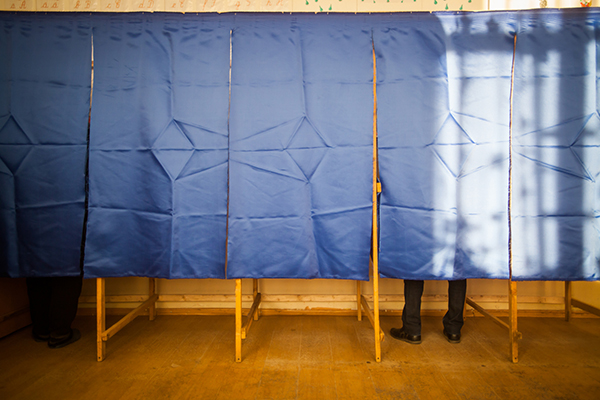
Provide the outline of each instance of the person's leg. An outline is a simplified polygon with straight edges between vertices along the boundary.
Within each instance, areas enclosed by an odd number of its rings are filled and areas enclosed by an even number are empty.
[[[404,291],[405,303],[402,314],[403,330],[410,335],[421,335],[421,318],[420,314],[421,308],[421,300],[424,284],[424,280],[404,280]]]
[[[50,278],[40,277],[28,278],[26,280],[29,302],[30,312],[33,327],[32,332],[34,340],[39,341],[48,341],[50,334],[50,323],[49,319],[50,309],[51,287]]]
[[[420,314],[421,298],[423,291],[424,281],[404,280],[404,287],[405,305],[403,309],[402,317],[403,325],[401,329],[393,328],[390,330],[390,334],[393,338],[413,344],[417,344],[421,343],[421,321]]]
[[[443,324],[445,332],[449,335],[458,336],[457,340],[460,340],[460,333],[464,323],[464,318],[463,313],[466,294],[467,283],[466,279],[462,280],[448,281],[448,310],[443,319]]]
[[[75,318],[78,306],[78,301],[82,287],[82,277],[54,277],[52,280],[52,293],[50,311],[50,337],[49,345],[52,347],[67,341],[70,343],[78,339],[73,340],[73,331],[71,325]]]

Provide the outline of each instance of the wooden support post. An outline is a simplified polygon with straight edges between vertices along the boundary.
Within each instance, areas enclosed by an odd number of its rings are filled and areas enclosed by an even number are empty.
[[[373,165],[372,212],[372,246],[373,282],[373,290],[374,308],[373,312],[375,341],[376,362],[381,362],[381,343],[382,337],[380,333],[379,308],[379,295],[378,248],[378,209],[377,205],[378,193],[381,192],[381,186],[378,179],[378,170],[377,121],[377,61],[374,44],[372,42],[373,78]]]
[[[155,278],[149,278],[149,298],[153,298],[156,294],[156,282]],[[150,305],[148,309],[149,313],[149,320],[151,321],[155,320],[156,316],[156,303],[154,300]]]
[[[361,297],[362,297],[361,290],[361,281],[356,281],[357,285],[357,315],[358,321],[361,321],[362,320],[362,316]]]
[[[565,309],[565,319],[568,323],[571,319],[572,311],[572,286],[571,281],[565,281],[565,291],[564,295]]]
[[[259,294],[259,292],[258,279],[253,279],[253,305],[256,301],[257,297]],[[260,310],[257,306],[256,311],[256,312],[253,317],[256,322],[259,318],[260,314]],[[260,302],[260,298],[258,302],[259,304]]]
[[[518,345],[519,333],[517,330],[517,283],[509,279],[509,323],[510,327],[509,331],[510,339],[510,350],[511,358],[513,363],[518,363]]]
[[[374,264],[373,281],[374,292],[373,295],[374,305],[373,310],[374,324],[373,324],[375,335],[375,344],[376,362],[381,362],[381,342],[383,341],[384,337],[383,333],[380,328],[379,303],[379,294],[378,281],[379,275],[376,261]]]
[[[235,288],[236,303],[235,318],[235,340],[236,358],[236,362],[242,362],[242,279],[236,279]]]
[[[105,278],[96,278],[96,291],[97,325],[97,361],[99,362],[104,360],[106,355],[106,342],[103,340],[102,335],[105,330]]]

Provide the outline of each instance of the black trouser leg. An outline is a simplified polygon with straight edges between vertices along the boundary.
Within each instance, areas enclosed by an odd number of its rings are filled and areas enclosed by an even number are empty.
[[[70,336],[71,331],[71,325],[75,318],[78,306],[78,301],[82,287],[82,277],[56,277],[52,278],[52,294],[50,300],[50,334],[52,338],[59,339]]]
[[[467,281],[465,280],[448,281],[448,310],[443,319],[444,328],[448,334],[459,334],[464,323],[463,313],[466,294]]]
[[[421,304],[421,300],[424,284],[424,280],[404,280],[404,291],[405,303],[402,314],[403,327],[405,332],[410,335],[421,335],[421,319],[420,314]]]
[[[30,311],[33,327],[33,334],[37,336],[46,336],[50,334],[50,322],[49,318],[50,314],[50,309],[51,285],[50,280],[53,278],[44,277],[39,278],[27,278],[26,280],[29,302]]]

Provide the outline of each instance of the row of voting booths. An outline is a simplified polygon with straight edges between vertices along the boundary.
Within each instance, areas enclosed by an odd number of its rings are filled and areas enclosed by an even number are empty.
[[[358,316],[362,308],[374,326],[375,359],[381,360],[378,294],[378,278],[445,280],[483,278],[509,281],[510,323],[494,320],[510,329],[511,359],[517,362],[516,282],[526,280],[591,281],[600,279],[600,115],[600,13],[596,10],[546,10],[479,13],[346,14],[56,14],[0,13],[0,211],[0,274],[11,277],[82,276],[97,279],[98,359],[104,359],[107,340],[146,308],[154,319],[157,298],[155,278],[236,279],[236,361],[242,360],[242,341],[260,310],[259,279],[340,279],[373,282],[373,310],[357,288]],[[149,299],[110,328],[105,326],[105,277],[149,276]],[[243,321],[240,280],[253,279],[253,305]],[[486,311],[470,300],[469,304],[488,315]],[[572,304],[598,311],[575,300]]]

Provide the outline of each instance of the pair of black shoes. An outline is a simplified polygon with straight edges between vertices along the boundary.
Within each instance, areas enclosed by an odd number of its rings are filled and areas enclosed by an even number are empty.
[[[55,349],[64,347],[79,340],[81,336],[80,330],[76,329],[71,329],[71,332],[65,337],[58,338],[54,338],[47,334],[41,334],[32,333],[33,339],[37,342],[47,342],[49,348]]]
[[[411,335],[404,331],[404,328],[392,328],[390,331],[390,335],[395,339],[404,341],[411,344],[421,344],[421,335]],[[460,333],[456,334],[450,334],[444,329],[443,333],[445,337],[450,343],[455,344],[460,343],[461,337]]]

